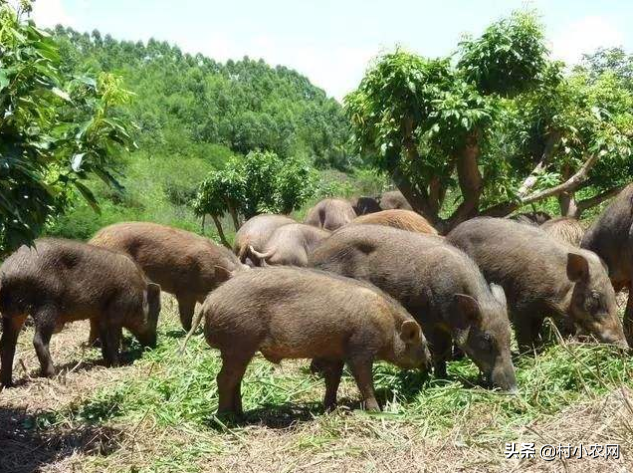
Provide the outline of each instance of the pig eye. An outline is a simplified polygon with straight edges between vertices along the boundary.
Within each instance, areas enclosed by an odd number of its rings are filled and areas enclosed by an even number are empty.
[[[587,310],[592,313],[594,313],[598,311],[601,305],[601,298],[599,293],[595,291],[592,291],[590,295],[590,296],[586,302],[587,306]]]

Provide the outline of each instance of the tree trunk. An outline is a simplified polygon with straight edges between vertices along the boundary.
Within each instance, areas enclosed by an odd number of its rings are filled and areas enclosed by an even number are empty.
[[[241,226],[237,212],[235,208],[232,204],[228,202],[227,205],[230,215],[231,215],[235,231],[237,232]]]
[[[578,213],[578,209],[576,201],[574,192],[564,192],[558,196],[560,207],[560,212],[562,216],[567,217],[571,217],[576,218]]]
[[[459,184],[463,200],[461,204],[452,215],[439,230],[441,234],[445,234],[462,222],[477,215],[479,206],[479,202],[482,191],[482,177],[478,165],[480,132],[475,131],[468,136],[464,148],[460,153],[457,160],[457,169]]]
[[[561,216],[568,217],[574,217],[577,212],[577,206],[575,196],[575,190],[571,191],[566,191],[559,194],[558,199],[560,207],[560,212]],[[563,179],[567,180],[571,177],[571,173],[570,166],[566,165],[563,170],[562,175]]]
[[[228,241],[226,237],[222,228],[222,225],[219,218],[215,215],[211,215],[214,222],[218,232],[219,237],[223,245],[227,248],[231,250],[231,246]]]

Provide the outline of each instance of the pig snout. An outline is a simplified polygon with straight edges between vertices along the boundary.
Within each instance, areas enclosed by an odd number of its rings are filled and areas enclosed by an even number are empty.
[[[518,392],[514,368],[510,362],[508,363],[504,363],[494,367],[489,377],[490,384],[495,387],[499,388],[510,393],[514,393]]]
[[[622,348],[628,348],[627,341],[621,323],[616,319],[614,320],[609,320],[603,323],[597,321],[593,322],[589,328],[591,332],[597,339],[599,341],[603,343],[612,344]]]

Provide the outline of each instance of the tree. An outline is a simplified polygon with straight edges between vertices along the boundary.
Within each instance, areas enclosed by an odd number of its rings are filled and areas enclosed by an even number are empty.
[[[291,158],[283,161],[273,152],[252,151],[243,158],[232,157],[223,169],[214,171],[201,183],[198,193],[193,203],[194,210],[197,216],[211,215],[222,243],[226,246],[230,247],[221,224],[221,218],[226,214],[230,214],[236,231],[240,227],[242,218],[248,219],[262,212],[279,213],[288,213],[300,207],[314,192],[317,179],[316,172],[303,159]]]
[[[126,123],[118,118],[117,106],[128,99],[128,93],[121,89],[119,79],[106,73],[97,79],[87,76],[65,77],[60,72],[61,60],[57,46],[48,34],[36,28],[32,22],[23,19],[30,11],[30,2],[22,1],[17,9],[3,0],[0,5],[0,146],[0,254],[11,250],[24,243],[29,243],[39,234],[48,217],[62,210],[67,202],[69,188],[73,187],[98,210],[93,194],[83,182],[90,174],[95,174],[110,185],[119,185],[111,172],[114,159],[121,148],[132,146]]]
[[[505,216],[522,206],[589,187],[591,174],[599,161],[608,172],[607,156],[618,156],[617,161],[624,163],[631,154],[631,126],[628,133],[622,123],[617,127],[613,115],[603,114],[600,120],[588,102],[594,92],[584,89],[570,90],[572,79],[564,78],[559,64],[549,61],[541,27],[533,12],[516,12],[510,17],[494,23],[478,39],[466,38],[460,43],[455,67],[449,59],[426,59],[399,49],[379,58],[363,79],[358,89],[345,98],[346,110],[352,122],[355,142],[360,153],[371,159],[376,167],[387,172],[414,208],[445,233],[463,221],[478,215]],[[574,123],[583,118],[588,122],[580,130]],[[458,195],[458,200],[446,200],[447,195]],[[626,115],[618,119],[627,123]]]

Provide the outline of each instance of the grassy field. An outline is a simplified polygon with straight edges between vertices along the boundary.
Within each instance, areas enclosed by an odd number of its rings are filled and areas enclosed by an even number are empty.
[[[217,419],[214,415],[217,405],[216,375],[220,367],[219,352],[209,349],[201,336],[193,337],[183,357],[177,353],[185,333],[180,329],[174,301],[165,296],[160,329],[159,348],[142,354],[135,343],[130,341],[129,364],[113,370],[101,366],[99,350],[82,348],[88,333],[87,323],[74,323],[52,339],[52,353],[62,373],[53,381],[35,377],[38,365],[28,331],[21,336],[15,376],[20,381],[17,388],[0,392],[0,472],[200,472],[204,471],[257,472],[316,471],[320,472],[503,471],[632,471],[632,358],[608,346],[558,343],[534,357],[516,359],[520,394],[515,396],[481,389],[476,368],[467,358],[450,364],[449,380],[439,380],[417,372],[402,372],[381,362],[375,366],[375,384],[385,412],[373,415],[358,410],[358,393],[351,377],[346,373],[340,389],[340,409],[325,414],[320,403],[324,390],[322,380],[309,374],[307,360],[287,361],[276,367],[258,356],[249,368],[242,388],[246,418],[238,422]],[[579,445],[620,443],[620,460],[590,459],[546,462],[542,460],[505,460],[505,441]]]

